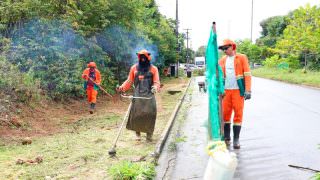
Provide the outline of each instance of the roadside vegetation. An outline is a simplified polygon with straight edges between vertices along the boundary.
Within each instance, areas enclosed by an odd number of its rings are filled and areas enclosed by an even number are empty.
[[[147,143],[143,140],[139,142],[134,141],[134,133],[124,130],[117,145],[117,158],[109,158],[108,151],[117,132],[128,105],[127,101],[120,101],[115,91],[116,86],[122,83],[127,77],[130,66],[137,62],[136,52],[142,49],[147,49],[152,55],[152,63],[158,67],[161,76],[164,68],[175,62],[177,57],[176,49],[180,50],[178,56],[180,62],[185,62],[186,53],[192,59],[195,53],[190,49],[185,48],[185,34],[181,33],[176,36],[175,29],[175,21],[160,14],[155,0],[97,0],[93,1],[75,0],[62,1],[58,0],[33,0],[17,1],[5,0],[0,2],[0,173],[0,179],[134,179],[152,179],[155,173],[154,162],[150,161],[149,154],[154,151],[155,144],[163,130],[179,98],[189,79],[183,77],[182,70],[179,78],[171,78],[161,77],[161,82],[164,86],[157,96],[158,113],[153,143]],[[100,92],[97,104],[97,112],[92,115],[88,115],[81,74],[89,61],[94,61],[102,76],[102,87],[115,96],[112,100]],[[174,90],[174,94],[167,93]]]
[[[176,62],[176,49],[179,40],[181,52],[178,57],[182,63],[185,59],[187,50],[192,59],[194,52],[184,47],[184,35],[180,33],[177,39],[175,32],[175,20],[167,18],[160,14],[155,0],[135,0],[131,1],[119,0],[97,0],[93,1],[75,0],[62,1],[58,0],[35,0],[17,1],[5,0],[0,2],[0,118],[10,120],[12,116],[16,115],[14,106],[21,103],[25,106],[40,105],[52,101],[61,102],[81,98],[85,95],[81,74],[89,61],[95,61],[102,76],[102,87],[112,94],[116,93],[114,88],[126,79],[130,66],[137,62],[136,52],[142,49],[147,49],[152,55],[152,63],[158,67],[160,72],[171,63]]]
[[[153,162],[149,161],[148,156],[154,149],[155,142],[159,137],[176,103],[187,83],[188,78],[162,78],[163,90],[157,96],[158,116],[153,143],[135,142],[133,133],[125,130],[117,146],[117,158],[109,158],[108,151],[126,110],[128,102],[112,101],[100,93],[96,114],[88,115],[84,98],[85,94],[81,74],[89,61],[95,61],[102,75],[102,87],[116,96],[115,87],[126,79],[130,66],[137,61],[136,52],[141,49],[148,49],[153,55],[152,63],[158,67],[161,74],[163,69],[177,60],[176,49],[180,50],[178,57],[181,63],[185,62],[187,54],[191,60],[195,56],[204,56],[206,46],[200,47],[197,52],[185,48],[185,36],[182,32],[176,38],[175,29],[175,21],[160,14],[155,0],[97,0],[93,1],[77,0],[28,0],[22,1],[2,0],[0,4],[0,146],[0,166],[1,178],[8,179],[101,179],[105,178],[122,179],[152,179],[155,173]],[[238,41],[238,51],[247,55],[253,65],[258,64],[264,66],[253,71],[254,76],[265,77],[295,83],[320,87],[319,77],[320,63],[320,7],[307,5],[295,10],[284,16],[271,17],[261,22],[262,34],[255,44],[247,40]],[[176,139],[171,149],[176,149],[176,144],[187,139],[183,136]],[[196,70],[193,75],[204,75],[204,70]],[[167,91],[178,92],[172,95]],[[319,173],[315,178],[320,179]],[[183,74],[182,69],[179,74]]]
[[[106,101],[98,106],[97,113],[93,115],[84,112],[76,115],[66,115],[60,118],[57,114],[48,120],[56,122],[56,124],[51,124],[56,131],[52,131],[50,134],[42,135],[37,132],[30,134],[33,127],[15,136],[12,133],[6,136],[0,136],[0,163],[1,179],[70,179],[74,178],[103,179],[152,179],[155,173],[153,159],[150,155],[155,149],[155,145],[161,134],[177,102],[176,101],[182,94],[182,90],[187,87],[188,78],[166,78],[161,81],[164,85],[161,92],[155,96],[157,96],[158,115],[153,140],[150,144],[145,141],[145,134],[142,134],[142,142],[136,142],[134,132],[124,129],[117,144],[117,154],[116,158],[111,158],[108,153],[112,145],[114,139],[128,106],[128,102],[117,101],[115,104],[111,101]],[[24,143],[26,139],[27,135],[30,143]],[[174,91],[178,93],[170,94],[169,91]],[[106,99],[99,99],[103,101]]]
[[[320,6],[314,6],[306,5],[295,10],[283,16],[277,16],[268,18],[260,23],[262,30],[261,37],[257,39],[255,44],[251,43],[250,40],[242,40],[238,41],[238,52],[246,54],[254,68],[258,66],[263,66],[263,68],[258,68],[253,71],[253,75],[268,78],[275,79],[292,83],[309,85],[319,87],[320,85],[319,79],[320,61],[320,23],[319,19],[320,13]]]
[[[297,84],[311,86],[320,88],[320,72],[318,71],[308,71],[306,72],[302,69],[283,69],[271,68],[261,67],[256,69],[252,70],[252,74],[257,77],[261,77],[276,80],[292,83]]]
[[[141,162],[143,163],[133,163],[128,161],[124,161],[122,162],[112,167],[111,167],[109,171],[111,175],[112,179],[116,180],[131,179],[135,180],[135,179],[139,180],[137,179],[152,180],[156,173],[155,170],[155,165],[151,163]]]

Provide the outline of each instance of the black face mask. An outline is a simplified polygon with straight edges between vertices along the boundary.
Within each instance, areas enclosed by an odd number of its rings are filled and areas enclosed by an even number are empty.
[[[95,78],[95,69],[90,67],[89,72],[89,77],[95,80],[96,76]]]
[[[150,62],[145,55],[140,55],[138,70],[142,72],[146,72],[149,71],[150,66]]]

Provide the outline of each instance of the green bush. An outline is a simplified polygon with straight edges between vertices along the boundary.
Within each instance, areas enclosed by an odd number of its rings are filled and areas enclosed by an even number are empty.
[[[295,69],[299,68],[299,61],[297,56],[291,55],[290,55],[286,57],[280,57],[280,56],[276,54],[268,58],[267,57],[265,61],[263,61],[263,65],[269,68],[274,68],[276,67],[282,69],[288,69],[290,68]]]
[[[40,82],[38,79],[34,79],[32,75],[28,73],[21,73],[18,68],[7,61],[5,57],[1,56],[0,57],[0,94],[2,94],[10,96],[10,100],[12,101],[16,101],[20,102],[27,103],[36,98],[39,97],[40,89]]]
[[[205,72],[205,71],[204,67],[203,69],[195,69],[193,72],[195,77],[196,76],[204,76]]]
[[[83,82],[81,75],[86,66],[89,61],[95,61],[102,75],[103,84],[106,89],[114,89],[115,86],[114,79],[111,72],[107,67],[110,59],[104,51],[90,39],[83,37],[75,32],[74,31],[69,23],[61,20],[55,20],[40,19],[27,22],[23,24],[23,29],[12,32],[10,50],[5,55],[8,61],[15,65],[22,74],[26,74],[30,77],[29,80],[36,79],[40,79],[40,88],[44,91],[46,95],[55,100],[61,100],[72,97],[78,97],[84,95]]]
[[[282,62],[279,60],[279,55],[275,55],[273,56],[272,56],[268,58],[267,57],[265,61],[263,61],[263,65],[270,68],[275,67]]]
[[[113,166],[109,169],[109,172],[112,177],[112,179],[117,180],[152,180],[155,175],[155,168],[153,164],[151,163],[146,162],[134,163],[127,161],[123,161]]]

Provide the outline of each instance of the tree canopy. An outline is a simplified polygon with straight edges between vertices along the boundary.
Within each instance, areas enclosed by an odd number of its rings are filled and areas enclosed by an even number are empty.
[[[81,79],[81,73],[89,61],[95,61],[103,77],[102,86],[112,92],[117,84],[121,83],[126,77],[130,66],[137,62],[136,52],[141,49],[148,49],[152,54],[152,62],[161,68],[176,61],[177,39],[175,33],[175,21],[161,15],[154,0],[94,0],[90,1],[82,0],[30,0],[20,1],[2,0],[0,4],[0,53],[2,64],[10,64],[19,70],[16,76],[27,76],[32,80],[40,82],[39,88],[53,99],[61,99],[83,94]],[[14,86],[6,81],[0,81],[0,86]],[[179,40],[182,46],[182,51],[185,51],[182,35],[180,35]],[[184,56],[180,53],[180,59]]]
[[[258,60],[271,67],[276,67],[281,64],[285,63],[289,65],[290,68],[306,68],[316,70],[320,70],[320,23],[319,19],[320,15],[320,6],[311,6],[308,4],[305,6],[297,9],[284,16],[277,16],[268,18],[260,23],[262,29],[261,36],[255,45],[250,43],[249,41],[239,41],[239,50],[248,55],[250,60],[254,62]]]

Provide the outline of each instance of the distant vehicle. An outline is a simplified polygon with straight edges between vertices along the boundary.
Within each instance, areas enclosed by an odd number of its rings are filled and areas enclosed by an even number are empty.
[[[253,68],[258,68],[262,66],[260,63],[254,63],[253,66]]]
[[[185,64],[184,70],[186,71],[187,70],[192,70],[192,71],[197,67],[193,64]]]
[[[195,66],[200,69],[201,69],[205,67],[205,57],[195,57],[194,63],[195,61]]]

